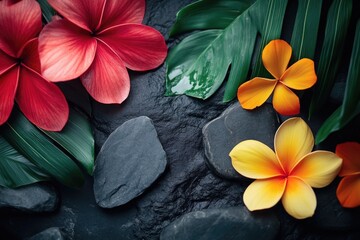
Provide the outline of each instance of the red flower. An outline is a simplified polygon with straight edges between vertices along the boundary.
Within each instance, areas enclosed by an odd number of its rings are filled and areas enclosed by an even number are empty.
[[[33,123],[42,129],[54,131],[60,131],[68,120],[69,110],[65,97],[56,85],[45,80],[41,75],[40,62],[38,52],[38,41],[37,36],[42,28],[40,5],[34,0],[28,0],[16,1],[6,0],[0,2],[0,108],[0,124],[6,123],[11,113],[15,100],[26,117]]]
[[[141,24],[145,10],[145,0],[48,0],[51,6],[65,18],[54,20],[45,27],[39,37],[39,50],[43,74],[48,79],[54,82],[71,80],[80,77],[82,83],[92,97],[96,100],[103,103],[122,103],[127,97],[130,90],[130,80],[126,67],[133,70],[142,71],[158,67],[165,59],[167,52],[167,48],[163,37],[157,30]]]

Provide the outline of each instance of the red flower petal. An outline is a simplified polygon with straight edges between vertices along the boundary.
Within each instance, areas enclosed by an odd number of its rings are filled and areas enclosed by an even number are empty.
[[[52,131],[60,131],[65,125],[67,121],[69,113],[69,109],[65,97],[59,88],[53,83],[48,82],[35,72],[27,67],[21,67],[18,90],[16,96],[16,100],[21,110],[28,119],[30,121],[37,126],[45,130]]]
[[[94,40],[87,31],[77,27],[64,19],[61,20],[53,21],[45,26],[39,37],[39,52],[43,76],[47,79],[54,82],[70,80],[78,77],[88,69],[92,62],[95,56],[97,43],[95,39]]]
[[[16,60],[12,58],[5,53],[0,50],[0,75],[5,72],[11,68],[15,65],[17,64]]]
[[[34,38],[27,43],[26,44],[23,51],[21,55],[21,62],[33,70],[41,74],[41,68],[38,50],[38,38]]]
[[[6,122],[8,119],[11,113],[14,104],[14,100],[17,87],[18,83],[19,71],[19,67],[14,67],[12,68],[6,72],[0,75],[0,125]],[[2,58],[0,58],[1,62]]]
[[[130,89],[130,81],[128,73],[122,61],[112,50],[102,43],[98,42],[96,54],[95,58],[93,62],[89,69],[85,74],[81,76],[82,83],[92,97],[99,102],[108,104],[113,103],[120,103],[124,101],[127,97],[129,93]]]
[[[163,36],[156,30],[147,26],[139,24],[123,24],[106,30],[100,33],[98,37],[111,47],[125,63],[127,67],[133,70],[143,71],[155,68],[162,64],[167,54],[167,47]]]
[[[145,11],[145,0],[124,0],[120,1],[116,0],[107,0],[106,2],[102,20],[101,25],[101,31],[109,27],[121,24],[128,23],[141,23],[143,19]]]
[[[65,18],[80,27],[87,30],[91,31],[95,31],[99,26],[104,6],[106,0],[60,0],[62,1],[56,0],[48,0],[49,4],[58,12]]]
[[[37,1],[31,0],[23,0],[13,4],[9,4],[8,2],[0,1],[0,28],[2,33],[0,35],[0,49],[7,53],[9,55],[14,57],[18,57],[21,53],[21,51],[25,43],[36,36],[40,32],[42,27],[41,16],[41,12],[40,7]]]

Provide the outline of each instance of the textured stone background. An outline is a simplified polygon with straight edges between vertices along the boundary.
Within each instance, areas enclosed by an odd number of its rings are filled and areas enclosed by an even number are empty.
[[[204,125],[221,114],[230,104],[222,104],[223,87],[210,99],[203,101],[183,96],[165,97],[165,67],[163,66],[155,70],[143,73],[131,72],[131,94],[123,105],[103,105],[92,101],[93,113],[92,121],[96,140],[96,147],[98,151],[110,133],[127,120],[144,115],[152,119],[167,156],[169,163],[165,172],[145,193],[124,206],[111,209],[103,209],[96,205],[93,190],[93,179],[89,177],[81,190],[75,190],[54,184],[61,197],[58,210],[52,213],[27,213],[6,209],[0,209],[0,239],[20,239],[29,237],[47,228],[59,227],[68,239],[158,239],[163,228],[183,214],[197,210],[242,206],[242,194],[249,181],[232,181],[223,179],[213,174],[206,165],[202,137],[202,129]],[[280,220],[280,229],[275,239],[360,239],[360,210],[345,210],[340,207],[335,196],[337,181],[328,188],[317,190],[319,204],[314,218],[302,221],[295,220],[288,216],[280,205],[266,212]],[[176,11],[191,2],[191,0],[148,0],[144,23],[154,27],[166,36],[169,49],[179,39],[168,39],[167,35],[175,19]],[[312,122],[313,129],[317,128],[319,120],[315,118]],[[334,145],[331,139],[324,146],[331,149]],[[346,135],[334,135],[338,139],[348,139]],[[360,135],[354,123],[352,130],[357,130],[352,136]]]

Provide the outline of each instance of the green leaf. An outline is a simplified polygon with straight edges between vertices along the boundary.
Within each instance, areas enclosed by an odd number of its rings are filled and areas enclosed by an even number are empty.
[[[50,141],[34,126],[22,115],[18,109],[14,108],[10,120],[2,126],[1,131],[2,135],[17,151],[28,159],[37,166],[63,184],[72,187],[81,187],[84,181],[83,175],[81,171],[71,158],[70,158]]]
[[[342,54],[350,20],[352,11],[352,1],[348,0],[334,0],[330,8],[328,13],[324,39],[319,62],[317,69],[317,73],[318,81],[316,85],[310,106],[309,113],[310,118],[315,112],[321,108],[326,101],[334,84],[335,78],[342,58]]]
[[[47,0],[36,0],[38,1],[41,8],[42,13],[43,17],[47,23],[49,23],[54,15],[55,15],[55,12],[48,3]]]
[[[41,181],[49,180],[50,178],[44,171],[32,163],[22,155],[7,142],[4,138],[0,136],[0,185],[5,187],[14,188],[25,185]]]
[[[240,82],[245,81],[247,76],[257,32],[259,32],[262,21],[266,11],[267,0],[258,0],[237,17],[223,30],[208,30],[196,33],[186,38],[179,44],[170,51],[167,60],[167,70],[166,93],[167,96],[182,94],[203,99],[210,97],[221,85],[225,77],[230,64],[232,64],[229,80],[224,101],[230,101],[235,95]],[[210,12],[213,6],[212,4],[219,1],[206,1]],[[224,4],[228,1],[223,0]]]
[[[359,92],[360,86],[360,19],[357,23],[356,30],[349,68],[348,72],[344,98],[343,103],[323,124],[319,130],[316,136],[315,140],[317,144],[325,140],[331,133],[339,130],[347,124],[356,116],[360,113],[360,96]]]
[[[280,38],[283,24],[283,21],[288,1],[284,0],[273,1],[271,0],[268,5],[267,10],[265,22],[263,24],[261,45],[260,47],[261,51],[259,52],[255,66],[252,73],[252,77],[265,77],[269,76],[269,74],[262,64],[261,52],[268,43],[272,40]],[[263,7],[265,6],[260,6]]]
[[[70,112],[69,119],[65,127],[61,132],[51,132],[42,130],[43,132],[57,143],[78,160],[80,164],[81,164],[91,176],[93,172],[94,162],[94,141],[90,124],[86,116],[81,113],[73,108],[70,108]]]
[[[170,36],[172,36],[189,31],[195,30],[216,29],[223,29],[233,22],[236,17],[237,17],[251,5],[255,0],[245,0],[241,1],[237,0],[229,0],[225,1],[219,0],[203,0],[191,4],[185,7],[178,12],[176,16],[176,21],[172,28],[170,32]]]
[[[303,58],[308,58],[313,59],[314,57],[320,19],[322,7],[322,0],[298,0],[298,8],[295,22],[291,41],[291,45],[293,50],[293,57],[296,61]]]

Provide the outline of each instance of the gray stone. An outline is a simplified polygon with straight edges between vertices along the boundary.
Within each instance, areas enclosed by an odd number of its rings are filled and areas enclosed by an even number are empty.
[[[160,239],[163,240],[220,240],[253,239],[271,240],[276,238],[280,229],[280,223],[275,216],[268,213],[262,212],[251,213],[244,207],[231,207],[233,208],[219,209],[210,209],[188,213],[184,215],[170,224],[161,232]]]
[[[0,208],[12,208],[23,211],[32,212],[50,212],[55,211],[58,205],[59,201],[58,195],[55,189],[51,186],[47,184],[41,183],[37,183],[14,189],[0,187]]]
[[[94,177],[94,188],[95,198],[98,205],[104,208],[111,208],[125,204],[143,193],[165,170],[167,163],[166,155],[160,142],[155,128],[152,122],[148,117],[143,116],[127,121],[119,127],[111,134],[102,147],[97,157],[95,166]]]
[[[216,174],[224,178],[231,179],[242,179],[243,177],[235,171],[231,163],[229,153],[239,142],[250,139],[257,140],[262,142],[272,148],[273,148],[273,143],[274,135],[278,126],[276,114],[273,108],[270,104],[265,104],[258,108],[251,111],[245,110],[236,102],[228,108],[217,118],[205,125],[202,131],[203,135],[204,146],[206,157],[208,167]]]
[[[45,230],[29,238],[28,240],[64,240],[65,238],[61,230],[57,227],[53,227]]]

